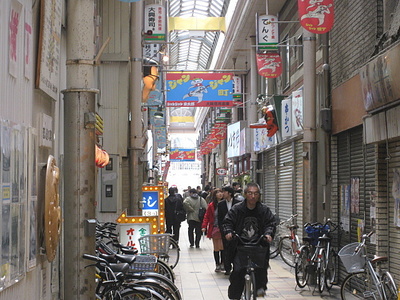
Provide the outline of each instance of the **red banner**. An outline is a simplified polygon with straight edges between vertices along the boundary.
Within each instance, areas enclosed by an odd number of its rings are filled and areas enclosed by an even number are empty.
[[[282,73],[282,61],[278,53],[259,53],[256,55],[257,59],[257,63],[258,73],[262,76],[268,78],[275,78],[281,75]]]
[[[311,32],[318,34],[322,34],[330,31],[333,25],[334,21],[334,11],[333,0],[298,0],[298,5],[300,21],[302,27]]]

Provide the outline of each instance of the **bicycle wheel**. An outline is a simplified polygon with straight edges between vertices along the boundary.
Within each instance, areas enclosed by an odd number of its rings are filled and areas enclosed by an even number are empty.
[[[167,254],[160,255],[158,259],[162,259],[168,266],[170,266],[173,270],[179,261],[180,255],[180,250],[179,246],[175,240],[171,237],[170,238],[170,244],[169,249]]]
[[[321,249],[319,255],[319,260],[317,268],[317,284],[318,290],[321,294],[323,292],[325,285],[326,277],[325,279],[326,263],[326,253],[325,249]]]
[[[174,279],[174,274],[172,270],[164,261],[160,260],[158,260],[156,266],[156,272],[165,276],[173,282],[174,282],[175,278]]]
[[[325,272],[325,282],[327,290],[329,291],[335,283],[336,281],[337,272],[338,260],[338,256],[336,252],[332,249],[330,249],[328,257],[328,261]]]
[[[308,265],[310,261],[310,249],[306,246],[302,246],[300,249],[300,253],[296,259],[295,268],[295,276],[297,285],[301,288],[303,288],[307,285],[309,278],[309,274],[307,268]]]
[[[270,259],[272,259],[278,256],[279,254],[279,242],[280,240],[278,235],[276,235],[272,242],[270,244]]]
[[[257,296],[256,283],[255,275],[254,272],[249,273],[251,274],[246,274],[245,277],[245,282],[242,299],[245,300],[256,300]]]
[[[155,291],[161,295],[165,300],[174,300],[176,299],[173,293],[172,294],[168,288],[163,286],[157,281],[150,278],[147,279],[135,281],[134,285],[145,287],[149,288]]]
[[[385,271],[386,272],[383,272],[381,279],[385,295],[387,300],[396,300],[398,299],[398,295],[396,285],[392,276],[389,272]]]
[[[373,282],[371,278],[367,272],[357,272],[359,273],[354,273],[347,276],[344,280],[341,287],[341,299],[345,300],[358,299],[375,299],[374,295],[378,296],[378,291],[377,291]]]
[[[292,242],[289,236],[285,236],[280,240],[279,245],[279,253],[282,259],[285,263],[291,267],[295,267],[295,261],[296,253],[294,249],[293,250]]]
[[[141,280],[149,278],[157,281],[159,285],[160,285],[166,288],[174,295],[174,299],[179,300],[183,299],[178,288],[172,281],[165,276],[161,274],[154,272],[141,272],[139,273],[128,273],[125,278],[125,283],[129,284],[134,283],[138,280]]]
[[[160,294],[150,288],[144,287],[134,286],[136,287],[130,287],[126,289],[120,293],[121,297],[119,298],[122,300],[165,300]]]

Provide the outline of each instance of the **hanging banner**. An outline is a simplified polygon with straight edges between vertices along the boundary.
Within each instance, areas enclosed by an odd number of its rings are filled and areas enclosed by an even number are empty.
[[[145,6],[144,21],[145,22],[144,27],[144,40],[149,41],[164,41],[166,37],[166,16],[165,9],[163,5],[151,4]]]
[[[262,76],[268,78],[275,78],[279,77],[282,73],[282,61],[279,54],[277,53],[258,53],[256,54],[258,73]]]
[[[195,161],[195,149],[180,149],[176,148],[170,150],[170,161],[174,162],[187,161]]]
[[[303,130],[303,90],[301,89],[296,91],[292,92],[292,115],[293,127],[293,131],[298,132]]]
[[[155,127],[154,132],[154,138],[157,143],[157,148],[160,149],[165,148],[167,144],[167,133],[165,125],[160,127]]]
[[[278,17],[271,15],[262,15],[258,17],[257,24],[257,33],[256,38],[257,40],[258,50],[277,50],[277,46],[279,42],[279,36],[278,34],[279,30],[277,20],[278,22]]]
[[[233,84],[233,74],[229,73],[167,73],[166,77],[167,83],[167,97],[166,106],[173,107],[226,107],[233,106],[232,96]]]
[[[334,20],[334,11],[333,0],[298,0],[298,7],[301,26],[312,33],[321,34],[325,33],[330,31],[333,26]]]
[[[282,108],[281,112],[282,128],[281,133],[283,138],[291,137],[292,135],[292,101],[290,98],[282,101]]]

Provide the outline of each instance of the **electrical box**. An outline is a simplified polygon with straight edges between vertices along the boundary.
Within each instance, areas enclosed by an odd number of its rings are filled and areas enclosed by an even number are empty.
[[[119,159],[118,155],[110,155],[110,161],[108,165],[101,169],[101,195],[100,212],[117,212],[117,203],[118,197],[117,199],[118,173]]]
[[[322,129],[326,132],[331,132],[332,128],[332,118],[331,109],[329,108],[324,108],[320,110],[320,125]]]

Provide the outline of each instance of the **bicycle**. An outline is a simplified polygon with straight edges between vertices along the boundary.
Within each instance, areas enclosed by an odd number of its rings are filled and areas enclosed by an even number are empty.
[[[245,282],[242,297],[243,300],[249,300],[251,299],[256,300],[257,296],[257,290],[255,272],[256,268],[265,268],[266,258],[268,250],[268,247],[261,247],[260,243],[263,237],[262,235],[255,243],[249,243],[242,240],[239,235],[235,233],[235,237],[239,240],[241,244],[237,247],[240,264],[245,267],[246,271],[245,276]]]
[[[295,267],[295,259],[299,249],[301,245],[297,233],[298,226],[294,224],[288,224],[292,221],[299,215],[297,214],[293,214],[286,220],[280,222],[278,226],[283,226],[281,225],[287,224],[287,228],[289,229],[290,233],[279,238],[278,243],[272,242],[270,248],[270,258],[274,258],[279,255],[286,264],[291,267]]]
[[[329,218],[325,224],[317,223],[312,224],[308,223],[305,224],[305,230],[309,236],[303,238],[304,244],[300,249],[295,264],[295,275],[297,286],[303,288],[308,284],[310,275],[312,273],[316,273],[316,281],[318,290],[321,294],[326,287],[329,291],[335,283],[335,281],[337,274],[337,252],[332,248],[330,233],[341,227],[339,225],[335,225]]]
[[[361,243],[352,243],[345,246],[339,251],[339,256],[345,267],[347,272],[351,273],[345,278],[341,287],[341,299],[345,300],[352,299],[363,299],[386,300],[397,300],[398,298],[397,288],[392,276],[388,271],[381,268],[380,264],[387,261],[389,257],[376,257],[371,260],[368,256],[366,242],[374,232],[372,230],[369,234],[363,234]],[[374,267],[376,264],[376,270]]]
[[[97,262],[96,263],[88,266],[95,266],[97,270],[96,276],[97,278],[97,284],[95,292],[96,300],[126,300],[131,299],[156,300],[165,300],[165,298],[156,291],[149,287],[150,286],[141,285],[137,282],[133,284],[128,284],[124,282],[124,278],[129,269],[129,265],[125,263],[117,264],[112,264],[99,257],[87,254],[83,254],[83,258]]]

